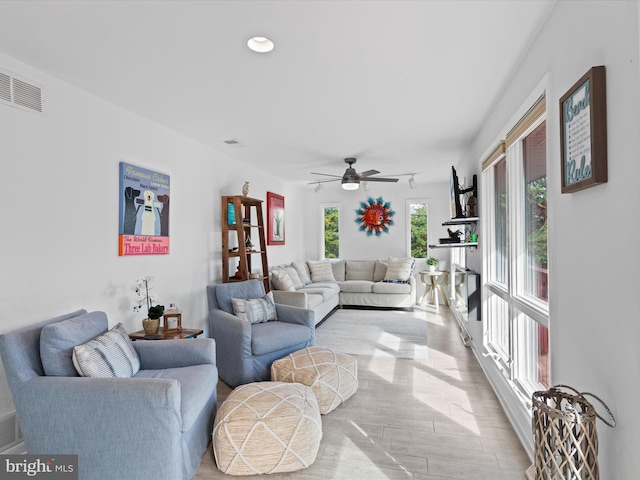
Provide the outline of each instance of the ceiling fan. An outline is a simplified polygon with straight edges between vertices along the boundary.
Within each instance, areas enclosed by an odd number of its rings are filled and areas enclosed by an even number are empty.
[[[346,190],[354,190],[358,189],[361,181],[390,182],[398,182],[399,179],[395,178],[374,177],[372,176],[381,173],[376,170],[369,170],[357,173],[353,166],[358,159],[352,157],[344,159],[348,166],[343,176],[332,175],[323,173],[311,172],[311,174],[335,177],[335,179],[314,181],[308,184],[317,184],[341,180],[342,188]]]

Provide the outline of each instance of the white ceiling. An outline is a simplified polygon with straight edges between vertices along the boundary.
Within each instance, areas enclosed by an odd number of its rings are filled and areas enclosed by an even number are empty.
[[[227,154],[301,184],[322,178],[309,174],[313,170],[342,176],[345,157],[358,156],[357,171],[376,169],[387,175],[421,171],[418,181],[446,181],[450,167],[461,159],[492,105],[554,5],[556,0],[480,1],[0,1],[0,51]],[[247,49],[246,40],[253,35],[269,36],[277,47],[269,54],[257,54]],[[243,147],[228,147],[223,141],[232,138],[242,141]]]

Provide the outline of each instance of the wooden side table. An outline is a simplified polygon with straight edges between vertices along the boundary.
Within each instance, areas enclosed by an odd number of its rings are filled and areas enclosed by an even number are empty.
[[[204,333],[202,329],[192,329],[184,328],[180,331],[164,333],[163,327],[160,327],[157,335],[146,335],[144,330],[142,330],[128,334],[132,341],[139,340],[163,340],[186,339],[195,338]]]

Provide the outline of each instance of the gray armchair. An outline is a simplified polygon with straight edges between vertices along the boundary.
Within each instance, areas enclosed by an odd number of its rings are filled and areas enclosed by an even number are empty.
[[[315,344],[315,326],[313,311],[285,305],[276,304],[277,320],[264,323],[253,324],[234,315],[231,298],[251,299],[264,297],[265,293],[264,284],[259,280],[249,280],[242,282],[237,282],[207,286],[207,293],[209,309],[210,334],[217,342],[217,362],[220,378],[228,385],[233,388],[239,385],[259,381],[269,380],[272,362],[293,352]]]
[[[91,378],[74,375],[71,353],[73,344],[82,344],[109,328],[106,313],[81,310],[20,329],[0,336],[0,354],[14,402],[28,453],[45,455],[64,454],[78,454],[78,477],[84,480],[133,479],[167,480],[190,479],[196,474],[210,440],[216,409],[218,372],[215,363],[215,342],[210,339],[199,339],[160,341],[139,341],[132,343],[140,360],[140,370],[133,378]],[[52,343],[49,334],[52,330],[58,335]]]

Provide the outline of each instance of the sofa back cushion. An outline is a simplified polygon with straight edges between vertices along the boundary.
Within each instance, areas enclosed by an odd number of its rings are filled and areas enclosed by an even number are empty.
[[[47,325],[42,329],[40,337],[40,355],[45,375],[50,376],[79,376],[72,361],[73,348],[94,338],[108,330],[108,321],[106,313],[97,311],[87,313],[67,320]]]
[[[296,290],[303,287],[304,285],[298,273],[297,269],[292,266],[285,266],[283,271],[287,272],[287,273],[291,280],[293,284],[294,289]]]
[[[388,265],[388,264],[389,263],[378,260],[376,260],[376,262],[374,272],[374,276],[373,281],[376,282],[380,282],[384,280],[387,271]]]
[[[346,263],[345,260],[336,260],[338,261],[333,261],[332,260],[331,265],[333,272],[334,277],[336,281],[344,281],[345,279],[345,267]]]
[[[297,272],[301,282],[303,285],[307,285],[313,282],[312,281],[307,263],[302,261],[294,261],[291,265]]]
[[[372,260],[346,260],[346,267],[345,280],[364,280],[373,281],[376,261]]]

